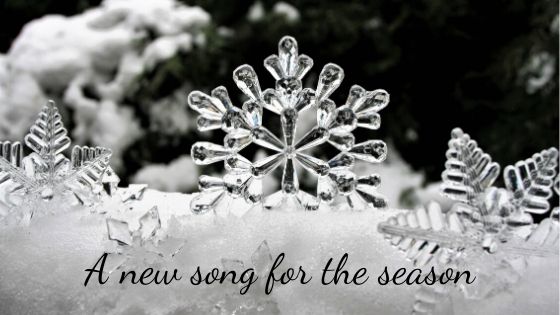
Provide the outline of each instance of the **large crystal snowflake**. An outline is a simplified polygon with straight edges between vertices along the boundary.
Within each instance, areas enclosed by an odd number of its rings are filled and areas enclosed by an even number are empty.
[[[506,167],[504,171],[505,189],[492,186],[500,172],[500,166],[478,147],[477,143],[458,128],[453,130],[447,153],[446,169],[443,173],[442,194],[457,202],[445,214],[437,203],[399,214],[378,226],[379,231],[386,234],[387,239],[406,254],[418,268],[430,264],[438,268],[466,269],[475,273],[477,277],[476,285],[468,285],[461,287],[467,298],[485,298],[502,291],[516,282],[522,274],[530,257],[558,256],[558,216],[551,210],[551,217],[534,224],[532,214],[543,215],[550,211],[549,199],[552,195],[552,188],[558,162],[558,150],[553,148],[534,154],[531,158]],[[433,314],[445,296],[446,288],[424,288],[418,293],[414,308],[414,314]]]
[[[370,140],[356,144],[353,132],[357,127],[375,130],[380,127],[379,111],[388,105],[390,95],[384,90],[367,91],[356,84],[352,88],[344,106],[337,107],[329,97],[340,84],[344,76],[343,69],[334,64],[326,64],[320,74],[316,90],[302,87],[302,79],[313,65],[312,59],[305,55],[299,55],[297,43],[294,38],[286,36],[279,41],[278,54],[265,58],[264,65],[276,80],[276,88],[262,91],[256,73],[250,65],[242,65],[233,71],[233,78],[237,86],[250,99],[240,108],[233,106],[226,89],[222,87],[215,88],[209,96],[196,90],[190,94],[188,100],[190,107],[200,114],[197,123],[199,130],[203,131],[221,128],[226,134],[223,145],[206,142],[196,142],[191,149],[191,155],[196,164],[203,165],[224,161],[226,172],[223,178],[200,176],[199,183],[201,194],[192,200],[191,209],[197,213],[214,210],[224,197],[243,198],[249,203],[263,202],[266,208],[274,208],[292,201],[307,210],[316,210],[320,202],[331,203],[337,196],[343,196],[352,208],[361,208],[368,204],[377,208],[385,206],[385,200],[375,192],[380,180],[378,175],[357,176],[352,170],[355,159],[373,163],[383,162],[387,153],[386,143],[379,140]],[[281,190],[262,199],[262,178],[283,165]],[[300,190],[296,163],[317,177],[317,194],[313,195]],[[316,110],[316,126],[300,138],[296,140],[296,127],[299,115],[308,110]],[[279,116],[282,128],[282,140],[263,125],[263,108]],[[265,158],[252,162],[242,155],[242,150],[252,143],[275,152]],[[329,160],[323,160],[312,155],[309,150],[328,142],[341,153]]]
[[[0,181],[4,191],[7,191],[6,198],[8,206],[14,208],[21,206],[22,202],[48,201],[57,196],[69,195],[82,204],[91,204],[91,196],[100,193],[105,188],[108,193],[115,192],[118,181],[118,177],[114,174],[109,165],[111,150],[99,147],[74,146],[70,160],[63,153],[70,145],[71,141],[63,125],[61,117],[54,103],[50,101],[43,108],[38,118],[24,139],[25,145],[33,152],[24,157],[22,144],[18,142],[0,141]],[[33,213],[25,214],[30,217]],[[65,206],[64,201],[60,206]]]

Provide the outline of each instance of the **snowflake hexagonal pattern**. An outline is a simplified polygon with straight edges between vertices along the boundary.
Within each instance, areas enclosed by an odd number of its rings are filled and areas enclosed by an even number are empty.
[[[343,198],[353,209],[362,209],[369,205],[375,208],[385,207],[386,201],[375,191],[381,181],[378,175],[358,176],[353,170],[355,159],[371,163],[380,163],[386,158],[387,146],[382,140],[372,140],[356,143],[353,132],[357,128],[378,129],[380,125],[379,111],[389,104],[389,94],[381,89],[370,91],[356,85],[352,86],[345,105],[337,107],[329,97],[340,85],[344,76],[343,68],[331,63],[324,66],[320,74],[316,89],[303,88],[302,79],[314,64],[311,58],[298,52],[298,44],[294,38],[287,36],[279,40],[278,53],[265,59],[264,65],[277,82],[275,88],[262,91],[256,73],[250,65],[243,65],[234,70],[233,79],[241,91],[249,98],[240,108],[233,105],[224,86],[213,89],[210,96],[196,90],[189,94],[188,100],[190,107],[199,113],[197,124],[200,131],[221,129],[226,133],[223,145],[206,142],[196,142],[191,149],[191,157],[199,166],[223,161],[226,174],[221,178],[203,175],[199,179],[200,194],[191,201],[191,209],[197,213],[215,210],[225,197],[242,198],[249,203],[262,203],[269,210],[289,203],[306,210],[317,210],[320,203],[330,203],[337,198]],[[279,167],[283,168],[281,179],[281,189],[267,196],[263,196],[263,178]],[[316,110],[316,122],[311,130],[300,136],[296,133],[298,119],[304,111]],[[317,178],[315,195],[301,189],[297,168],[313,174]],[[259,160],[251,161],[243,155],[243,149],[252,144],[263,148],[272,153]],[[263,124],[264,108],[267,114],[279,115],[282,137],[276,135]],[[311,152],[319,146],[327,143],[333,146],[338,154],[329,159],[321,159]]]

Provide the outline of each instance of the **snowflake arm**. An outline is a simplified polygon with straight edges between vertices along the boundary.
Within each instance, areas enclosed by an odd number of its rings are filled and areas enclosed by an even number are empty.
[[[446,153],[447,161],[445,165],[446,169],[442,174],[443,183],[442,190],[443,194],[451,199],[472,205],[476,205],[476,197],[487,188],[491,186],[498,176],[500,171],[500,167],[498,163],[492,161],[491,157],[480,149],[475,140],[472,140],[469,135],[463,132],[460,128],[455,128],[451,134],[452,138],[449,142],[449,148]]]
[[[537,214],[544,214],[551,208],[548,200],[552,195],[552,188],[556,171],[556,167],[558,164],[558,151],[555,147],[538,153],[534,154],[533,157],[526,160],[517,162],[514,166],[507,166],[504,170],[504,181],[508,190],[513,193],[513,202],[525,212]]]

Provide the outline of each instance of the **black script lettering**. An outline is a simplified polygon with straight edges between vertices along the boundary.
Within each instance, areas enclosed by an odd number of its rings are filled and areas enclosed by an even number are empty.
[[[368,275],[364,280],[360,281],[361,278],[367,274],[367,270],[364,268],[359,268],[350,279],[350,275],[348,271],[343,269],[348,259],[348,255],[346,252],[341,258],[338,263],[336,269],[329,269],[330,265],[334,259],[332,258],[329,259],[323,271],[322,278],[321,280],[323,285],[327,285],[331,283],[338,284],[342,277],[343,283],[348,284],[362,285],[369,279]],[[334,273],[330,281],[326,281],[326,277],[328,273],[334,271]]]
[[[296,274],[294,268],[289,268],[277,278],[275,274],[276,269],[280,266],[286,254],[282,253],[277,256],[269,273],[266,284],[265,288],[265,292],[267,295],[271,293],[273,289],[275,282],[279,282],[282,284],[286,284],[299,278],[301,284],[306,284],[312,279],[311,275],[307,280],[306,278],[306,273],[300,265]]]
[[[84,285],[85,286],[87,286],[87,284],[93,272],[94,273],[98,273],[98,282],[101,284],[105,284],[108,280],[108,275],[105,280],[104,280],[102,276],[103,274],[103,270],[106,259],[108,255],[107,253],[104,253],[98,260],[92,268],[84,270],[87,272],[89,272],[85,280]],[[96,269],[99,264],[101,264],[100,265],[99,269]]]

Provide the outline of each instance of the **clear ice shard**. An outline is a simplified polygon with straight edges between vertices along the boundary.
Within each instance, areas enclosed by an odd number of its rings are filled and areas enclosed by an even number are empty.
[[[110,217],[106,218],[107,230],[108,239],[115,242],[115,246],[109,251],[112,261],[118,263],[111,268],[113,271],[120,268],[125,265],[132,268],[165,262],[173,257],[180,252],[186,242],[184,239],[169,236],[167,231],[162,228],[159,212],[156,205],[139,217],[137,225],[129,225],[130,218],[125,221]],[[137,226],[135,229],[131,230],[130,226]]]
[[[140,229],[139,227],[140,237],[143,239],[148,239],[155,236],[157,231],[161,228],[161,222],[157,206],[156,205],[139,218]]]
[[[275,87],[262,90],[255,70],[250,65],[243,65],[233,70],[233,80],[247,98],[240,108],[233,105],[224,87],[214,89],[211,96],[194,90],[189,97],[189,105],[200,114],[198,126],[201,131],[218,129],[218,120],[222,123],[221,129],[226,133],[223,146],[205,142],[198,142],[191,147],[191,156],[196,164],[203,165],[224,161],[225,174],[221,181],[217,178],[201,177],[200,194],[191,201],[191,209],[197,213],[215,210],[226,197],[242,198],[249,204],[262,202],[265,208],[289,208],[280,205],[293,204],[296,209],[316,210],[321,202],[330,203],[341,195],[356,210],[385,207],[386,202],[376,191],[379,185],[379,179],[374,185],[367,176],[358,178],[353,171],[355,158],[375,164],[385,160],[387,148],[383,141],[371,140],[356,144],[353,132],[358,128],[375,130],[380,127],[380,111],[389,103],[389,94],[383,90],[368,91],[356,85],[351,88],[346,103],[339,106],[328,97],[343,83],[344,71],[340,66],[330,63],[322,67],[316,88],[303,88],[302,79],[314,64],[311,58],[299,53],[299,47],[294,37],[286,36],[279,41],[277,55],[271,55],[264,60],[264,66],[276,81]],[[304,111],[316,111],[316,125],[301,136],[297,132],[298,122]],[[282,173],[280,190],[263,197],[264,178],[273,174]],[[310,172],[317,182],[316,196],[300,191],[300,178]],[[274,152],[265,151],[268,156],[252,161],[242,155],[251,143]],[[329,160],[324,159],[320,145],[330,145],[340,153]],[[271,127],[263,125],[263,115],[278,114],[279,123]],[[232,174],[236,181],[227,182]],[[280,167],[283,172],[272,172]]]
[[[132,236],[127,222],[110,218],[106,220],[108,235],[108,239],[116,241],[120,244],[131,245],[132,243]]]

